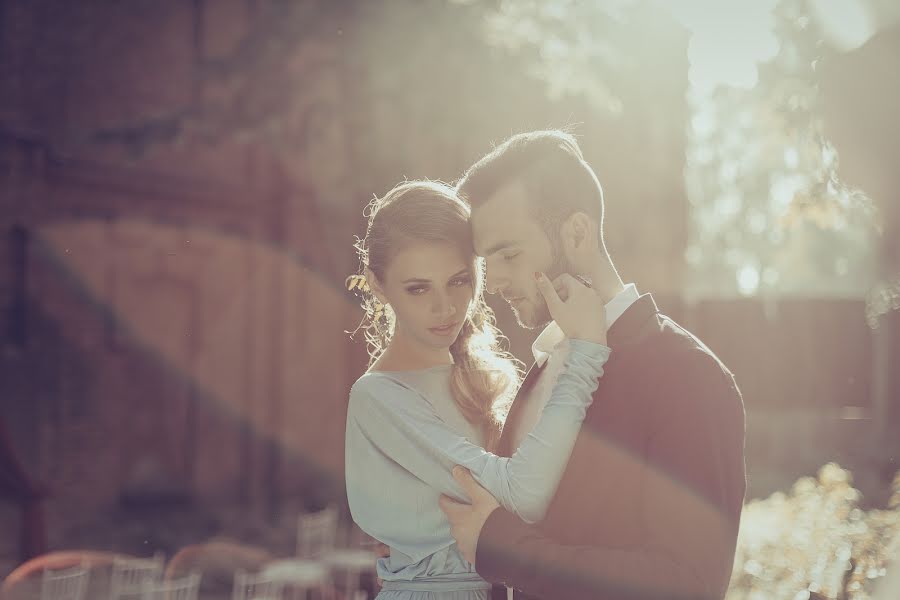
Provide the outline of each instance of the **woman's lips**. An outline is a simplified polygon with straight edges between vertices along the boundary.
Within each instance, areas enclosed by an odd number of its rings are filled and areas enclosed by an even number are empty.
[[[429,330],[439,335],[446,335],[453,331],[459,323],[457,322],[441,327],[431,328]]]

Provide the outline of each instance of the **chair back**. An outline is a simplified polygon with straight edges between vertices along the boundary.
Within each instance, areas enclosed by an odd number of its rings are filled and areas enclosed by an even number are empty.
[[[84,600],[86,594],[90,571],[84,563],[63,569],[43,569],[40,596],[41,600]]]
[[[200,573],[194,572],[180,578],[172,580],[158,581],[149,581],[145,582],[142,592],[142,600],[197,600],[201,575]]]
[[[296,554],[298,558],[312,559],[319,558],[331,551],[335,546],[338,524],[338,506],[332,505],[320,511],[301,515],[298,519],[298,529]]]
[[[165,563],[165,555],[158,551],[152,558],[135,558],[118,556],[114,558],[110,577],[109,600],[138,599],[142,597],[145,584],[162,582]]]

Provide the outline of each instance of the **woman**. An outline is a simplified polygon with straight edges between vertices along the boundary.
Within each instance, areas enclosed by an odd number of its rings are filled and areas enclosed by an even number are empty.
[[[447,185],[431,182],[405,182],[372,203],[366,237],[357,244],[363,273],[350,278],[351,286],[363,289],[364,323],[371,358],[370,367],[351,388],[346,435],[346,481],[351,515],[362,530],[391,548],[390,556],[378,560],[378,577],[385,582],[378,600],[421,599],[486,600],[491,588],[460,555],[450,534],[449,525],[437,502],[441,494],[467,501],[450,472],[456,463],[463,466],[508,509],[530,523],[541,519],[558,484],[610,350],[605,345],[605,317],[602,300],[588,288],[575,283],[566,302],[557,304],[556,322],[579,323],[577,330],[566,330],[572,346],[562,374],[534,430],[510,459],[489,453],[498,439],[505,413],[520,380],[513,358],[499,349],[499,334],[482,296],[482,264],[472,251],[467,206]],[[553,293],[552,285],[539,278],[543,293]]]

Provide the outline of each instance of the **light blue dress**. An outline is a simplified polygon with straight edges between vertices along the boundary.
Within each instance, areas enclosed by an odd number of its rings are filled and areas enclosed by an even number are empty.
[[[496,497],[500,505],[529,523],[542,519],[559,482],[611,349],[603,345],[573,339],[562,371],[537,424],[511,458],[499,457],[483,449],[481,435],[462,417],[450,392],[450,365],[414,371],[370,371],[358,379],[351,389],[346,430],[346,485],[352,517],[362,530],[391,548],[391,556],[377,560],[378,576],[385,582],[377,600],[488,600],[490,587],[461,556],[450,533],[449,523],[437,503],[441,493],[468,503],[465,493],[450,474],[454,464],[468,468],[476,480]]]

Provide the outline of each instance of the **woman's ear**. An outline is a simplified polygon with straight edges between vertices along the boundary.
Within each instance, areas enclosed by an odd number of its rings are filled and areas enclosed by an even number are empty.
[[[372,294],[375,296],[378,301],[385,305],[389,304],[388,303],[381,284],[372,271],[366,267],[365,272],[366,281]]]

